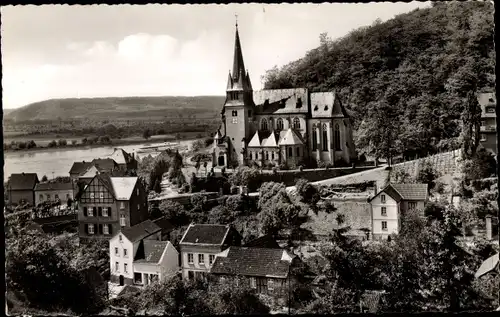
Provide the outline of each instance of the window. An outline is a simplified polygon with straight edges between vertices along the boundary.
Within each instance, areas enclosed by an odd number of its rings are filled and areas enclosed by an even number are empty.
[[[269,152],[268,151],[264,152],[267,153],[265,155],[265,159],[268,160],[269,160]]]
[[[117,271],[118,273],[119,269],[119,262],[115,262],[115,271]]]
[[[103,232],[106,236],[107,235],[109,234],[109,228],[107,224],[106,223],[103,227]]]
[[[128,256],[127,251],[127,249],[125,249],[123,250],[124,256],[125,257],[127,257]]]
[[[236,116],[238,115],[236,110],[233,110],[232,112],[232,116],[234,117],[238,117]]]
[[[302,106],[302,101],[301,97],[298,97],[296,104],[296,108],[301,108]]]
[[[250,287],[252,288],[256,288],[256,278],[254,277],[250,277]]]
[[[119,235],[119,241],[122,242],[123,241],[122,236],[123,235]]]
[[[486,135],[485,134],[481,134],[480,137],[480,141],[486,141],[487,139]]]
[[[317,132],[316,127],[317,126],[313,125],[312,132],[312,150],[315,151],[317,150]]]
[[[140,210],[140,204],[137,205],[137,210]]]
[[[252,115],[252,111],[250,110],[248,110],[248,117],[251,117]]]
[[[278,118],[277,121],[277,130],[283,130],[284,126],[283,121],[281,118]]]
[[[292,158],[293,152],[292,148],[288,148],[288,152],[290,158],[291,156]]]
[[[94,199],[94,193],[90,193],[90,198],[93,199]]]
[[[335,126],[334,136],[335,148],[336,151],[340,151],[341,150],[340,133],[339,125],[337,123]]]
[[[249,152],[249,159],[252,160],[253,159],[252,156],[252,152]]]
[[[215,255],[209,255],[209,265],[212,265],[214,261],[215,257]]]
[[[139,189],[137,187],[136,194],[138,197],[139,195]]]
[[[324,123],[322,127],[323,139],[323,151],[328,151],[328,140],[327,125],[325,124]]]
[[[495,113],[495,108],[493,107],[487,107],[486,110],[487,113]]]
[[[128,269],[128,264],[126,263],[124,263],[124,272],[127,273],[128,272],[127,267]]]
[[[387,212],[386,207],[381,207],[381,215],[383,216],[387,216]]]
[[[299,157],[300,157],[300,148],[296,148],[296,156]]]
[[[264,119],[266,118],[262,119],[261,124],[261,130],[267,131],[268,129],[268,123],[266,119]]]
[[[120,202],[120,209],[125,209],[125,205],[124,202]]]
[[[204,264],[204,254],[198,254],[198,263],[200,264]]]
[[[104,207],[102,210],[102,216],[104,217],[108,217],[109,215],[108,211],[108,207]]]
[[[119,251],[118,247],[115,247],[115,255],[118,256],[119,256]]]
[[[237,118],[232,118],[232,122],[233,124],[237,124],[238,120],[237,122]]]
[[[194,257],[192,253],[188,253],[188,262],[189,264],[193,264],[194,262]]]
[[[100,192],[102,193],[99,193],[99,197],[100,199],[104,199],[104,193]]]
[[[273,161],[275,158],[275,154],[273,150],[271,153],[271,157]]]
[[[39,196],[39,200],[42,201],[43,201],[43,194],[40,194]]]
[[[51,198],[50,194],[47,194],[47,201],[50,201],[50,196]]]
[[[194,278],[194,272],[192,271],[188,271],[188,280],[193,280]]]
[[[88,233],[90,234],[94,234],[94,226],[93,224],[89,224],[88,227]]]
[[[383,231],[387,231],[387,221],[382,221],[382,229]]]
[[[120,225],[122,226],[126,226],[125,217],[124,215],[121,215],[120,220]]]
[[[88,210],[88,216],[93,217],[94,215],[93,211],[94,213],[94,209],[93,207],[89,207]]]
[[[271,279],[269,279],[268,282],[268,290],[273,290],[274,288],[274,281]]]
[[[417,206],[416,202],[409,202],[408,205],[409,210],[415,210],[416,208],[416,204]]]
[[[134,273],[134,283],[138,284],[142,284],[142,273]]]
[[[381,195],[381,203],[385,203],[386,201],[386,196],[385,195]]]
[[[293,123],[293,128],[296,129],[300,129],[300,122],[299,118],[294,118]]]
[[[325,104],[324,111],[327,111],[328,110],[328,106],[326,105]]]

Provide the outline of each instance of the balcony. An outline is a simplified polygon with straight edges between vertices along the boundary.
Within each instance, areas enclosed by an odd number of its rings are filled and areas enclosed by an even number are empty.
[[[490,125],[486,126],[480,126],[480,132],[496,132],[496,126]]]

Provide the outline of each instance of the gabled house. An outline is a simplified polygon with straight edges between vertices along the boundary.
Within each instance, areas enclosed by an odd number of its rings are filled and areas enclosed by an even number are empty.
[[[83,161],[81,162],[74,162],[69,172],[70,176],[70,178],[74,181],[78,181],[79,176],[87,170],[91,165],[91,164],[92,163]]]
[[[423,218],[425,205],[428,199],[428,184],[389,184],[373,197],[368,200],[371,206],[372,226],[372,235],[373,239],[387,238],[390,234],[396,234],[400,231],[401,225],[401,216],[410,211],[418,211]]]
[[[131,227],[123,228],[109,240],[110,268],[110,279],[112,283],[123,285],[136,285],[143,286],[156,282],[162,282],[179,272],[179,255],[177,251],[170,241],[161,241],[161,228],[153,223],[150,219]]]
[[[35,194],[34,190],[36,185],[40,182],[36,173],[23,173],[15,174],[11,174],[7,184],[7,191],[8,199],[9,203],[14,204],[22,204],[28,203],[33,206],[35,202]]]
[[[126,171],[137,170],[137,161],[134,156],[133,154],[130,154],[120,148],[115,148],[113,153],[109,156],[109,158],[115,161],[118,166],[120,170]]]
[[[204,224],[190,224],[180,241],[179,245],[181,256],[182,279],[191,280],[197,278],[205,278],[215,260],[216,255],[229,247],[241,244],[241,236],[232,226],[228,225]]]
[[[107,174],[97,174],[83,190],[79,201],[78,208],[79,233],[80,241],[84,241],[89,238],[109,239],[122,228],[133,226],[144,221],[148,218],[148,212],[147,193],[142,183],[138,177],[112,177]]]
[[[214,263],[210,270],[211,278],[219,282],[238,277],[238,283],[245,283],[252,288],[256,289],[257,293],[262,293],[280,295],[286,294],[291,278],[293,279],[292,267],[300,261],[296,256],[290,254],[285,250],[278,248],[268,248],[238,247],[232,246],[216,255]]]

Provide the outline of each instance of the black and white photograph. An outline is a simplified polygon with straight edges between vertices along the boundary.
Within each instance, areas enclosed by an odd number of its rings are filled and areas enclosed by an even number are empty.
[[[290,315],[500,312],[498,149],[496,89],[495,6],[493,1],[415,1],[397,2],[142,4],[85,4],[1,5],[2,114],[5,257],[5,309],[8,316],[99,316]]]

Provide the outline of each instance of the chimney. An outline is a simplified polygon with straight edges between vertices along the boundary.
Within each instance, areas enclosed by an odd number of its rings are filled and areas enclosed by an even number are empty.
[[[486,226],[486,240],[488,240],[488,241],[492,240],[492,217],[491,215],[487,215],[485,218]]]

